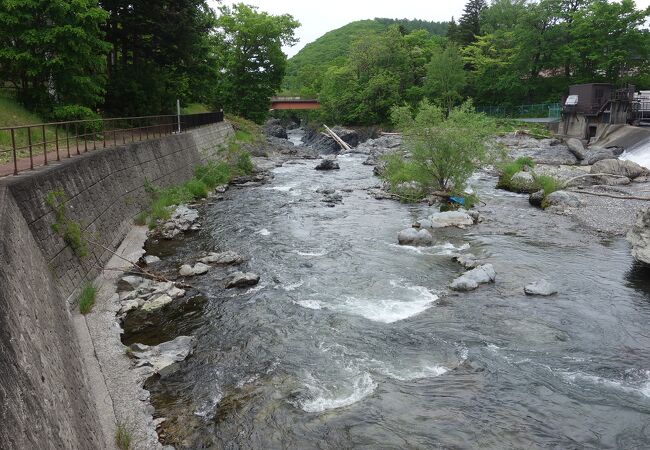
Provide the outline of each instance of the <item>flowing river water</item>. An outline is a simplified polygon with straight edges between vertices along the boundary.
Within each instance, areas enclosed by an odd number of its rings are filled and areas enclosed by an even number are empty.
[[[200,310],[176,319],[175,328],[198,336],[195,352],[176,372],[148,383],[157,416],[168,418],[163,435],[178,448],[272,449],[349,448],[559,448],[650,448],[650,272],[634,264],[625,240],[593,237],[567,218],[529,207],[527,197],[493,189],[496,179],[484,174],[471,180],[485,205],[479,208],[485,222],[466,230],[446,229],[436,232],[436,246],[425,248],[397,246],[397,233],[434,209],[425,205],[407,205],[389,200],[375,200],[366,189],[378,184],[371,167],[362,165],[365,156],[339,156],[340,171],[320,172],[313,169],[318,161],[300,161],[274,169],[274,179],[266,184],[230,189],[221,201],[201,207],[203,229],[170,249],[157,248],[165,263],[174,267],[204,252],[233,250],[250,258],[244,268],[262,275],[259,286],[246,290],[223,290],[224,269],[212,271],[191,281],[206,298]],[[449,256],[454,252],[471,252],[495,266],[498,281],[470,293],[452,294],[445,287],[463,271]],[[525,297],[522,286],[543,277],[553,282],[560,294],[550,297]],[[318,188],[337,189],[344,203],[328,208]]]

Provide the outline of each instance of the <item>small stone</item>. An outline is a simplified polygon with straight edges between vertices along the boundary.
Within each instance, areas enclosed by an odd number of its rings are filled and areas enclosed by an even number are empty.
[[[193,275],[201,275],[206,273],[210,270],[210,266],[207,265],[203,263],[200,262],[196,264],[195,265],[192,270],[193,270]]]
[[[470,291],[476,289],[480,284],[484,284],[494,282],[496,278],[496,272],[491,264],[486,264],[477,267],[467,272],[453,281],[450,286],[451,290],[462,291]]]
[[[440,228],[454,226],[461,228],[472,225],[474,224],[474,220],[468,213],[461,211],[448,211],[444,212],[436,213],[429,217],[432,224],[432,228]]]
[[[128,300],[126,301],[121,303],[121,307],[118,314],[121,315],[125,314],[131,311],[132,310],[137,309],[140,305],[139,301],[137,300]]]
[[[120,279],[117,284],[117,292],[124,291],[132,291],[136,289],[143,283],[144,279],[140,277],[136,276],[125,276]]]
[[[199,261],[204,264],[208,264],[229,265],[239,264],[243,263],[245,259],[240,255],[236,253],[231,251],[219,253],[212,252],[205,257],[200,259]]]
[[[524,291],[526,295],[550,296],[558,292],[547,280],[543,279],[529,284],[524,287]]]
[[[186,291],[182,289],[176,287],[172,287],[171,289],[166,292],[166,294],[170,296],[171,298],[176,299],[180,298],[184,296]]]
[[[153,255],[148,255],[146,256],[145,256],[144,260],[147,265],[150,265],[161,261],[162,260],[158,257]]]
[[[258,283],[260,279],[259,275],[252,273],[234,272],[229,279],[226,284],[226,288],[231,288],[252,286]]]
[[[336,170],[340,169],[340,167],[338,163],[335,159],[331,158],[324,158],[315,168],[315,170],[325,171],[330,170]]]
[[[187,264],[185,264],[181,266],[179,270],[179,275],[184,276],[193,276],[194,274],[193,267]]]
[[[164,294],[152,300],[147,302],[143,305],[141,309],[145,311],[150,312],[157,310],[165,306],[173,301],[172,297],[166,294]]]
[[[543,189],[538,191],[530,194],[529,199],[529,203],[533,206],[541,207],[543,200],[545,195]]]

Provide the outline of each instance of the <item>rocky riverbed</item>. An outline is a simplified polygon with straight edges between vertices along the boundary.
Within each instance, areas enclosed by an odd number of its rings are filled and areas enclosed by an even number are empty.
[[[315,152],[274,136],[254,160],[259,172],[193,205],[184,205],[149,238],[138,274],[126,273],[117,284],[118,318],[124,331],[122,341],[143,385],[150,391],[160,440],[177,448],[235,447],[246,448],[285,448],[370,446],[461,447],[468,442],[487,447],[596,445],[650,442],[644,431],[650,408],[647,391],[650,384],[650,345],[643,331],[650,316],[644,305],[650,297],[647,268],[634,263],[627,243],[621,238],[636,220],[636,203],[576,192],[581,204],[541,210],[529,205],[527,196],[494,189],[497,180],[490,171],[477,173],[470,183],[484,203],[474,210],[443,213],[428,203],[405,205],[386,198],[372,168],[384,153],[402,151],[400,137],[390,135],[366,141],[347,154],[313,160]],[[540,169],[571,178],[588,170],[563,143],[512,136],[504,138],[511,156],[532,156]],[[642,193],[646,181],[636,180],[625,186],[584,185],[590,191]],[[646,242],[645,222],[640,221],[634,239]],[[325,161],[336,163],[338,170],[314,170]],[[478,405],[490,412],[473,421]],[[429,418],[422,427],[417,417]],[[590,429],[600,430],[595,441]]]

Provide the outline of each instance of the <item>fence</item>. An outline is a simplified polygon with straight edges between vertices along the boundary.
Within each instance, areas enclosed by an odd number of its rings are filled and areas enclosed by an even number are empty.
[[[476,112],[482,112],[490,116],[506,118],[555,118],[559,119],[561,114],[561,105],[558,103],[544,103],[540,104],[535,104],[512,106],[476,106]]]
[[[223,121],[223,112],[183,115],[169,115],[98,119],[48,123],[0,128],[0,176],[11,174],[17,175],[21,171],[28,169],[32,170],[37,166],[47,166],[52,160],[60,161],[62,157],[67,158],[100,148],[106,148],[126,143],[154,139],[162,136],[186,131],[193,128]]]

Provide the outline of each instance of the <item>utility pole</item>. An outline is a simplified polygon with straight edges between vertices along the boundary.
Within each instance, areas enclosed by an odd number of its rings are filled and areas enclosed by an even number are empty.
[[[177,118],[178,132],[180,135],[181,131],[181,116],[180,101],[181,100],[177,99]]]

